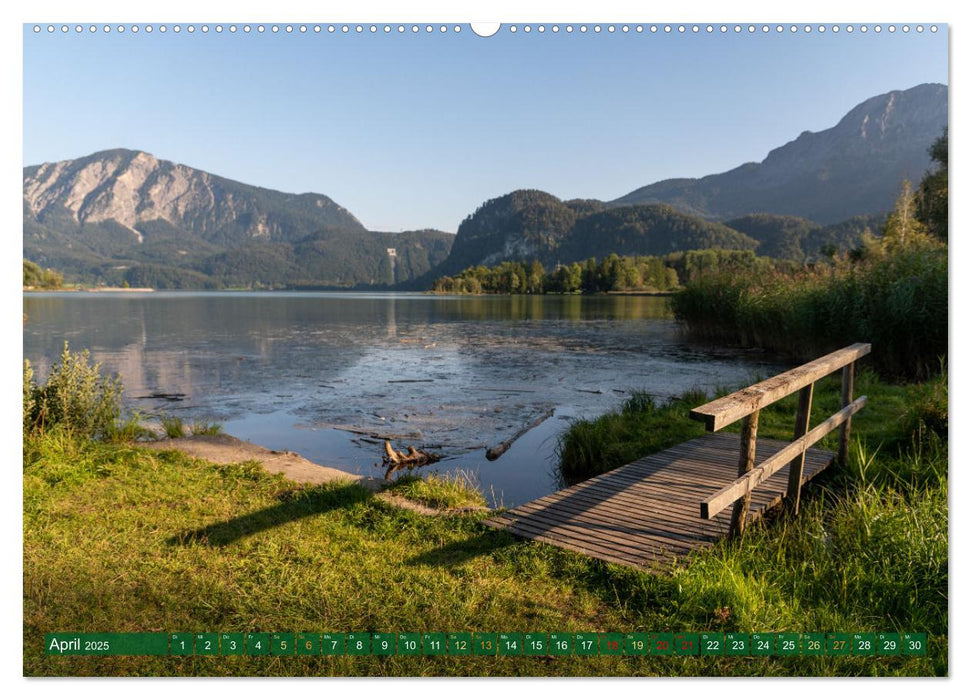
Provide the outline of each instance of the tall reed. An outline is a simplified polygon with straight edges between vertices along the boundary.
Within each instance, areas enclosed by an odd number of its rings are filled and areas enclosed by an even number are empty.
[[[924,379],[937,373],[947,353],[948,268],[947,246],[922,237],[905,245],[868,252],[862,259],[838,261],[789,273],[778,271],[756,276],[737,271],[702,276],[688,283],[671,301],[675,316],[685,324],[690,335],[701,340],[760,347],[789,355],[803,361],[853,342],[872,342],[872,363],[882,376],[895,379]]]

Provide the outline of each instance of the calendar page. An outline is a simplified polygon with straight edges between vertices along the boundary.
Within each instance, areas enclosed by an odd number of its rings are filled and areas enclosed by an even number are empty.
[[[62,19],[43,13],[22,25],[23,676],[507,677],[945,676],[949,675],[948,360],[949,25],[945,22],[777,21],[741,13],[739,21],[651,21],[648,7],[589,21],[445,21],[399,9],[383,21],[328,21],[324,5],[301,21],[220,11],[209,21],[112,21],[79,6]]]

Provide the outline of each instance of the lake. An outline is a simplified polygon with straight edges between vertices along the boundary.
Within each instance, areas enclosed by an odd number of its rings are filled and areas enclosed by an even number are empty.
[[[412,445],[444,455],[444,460],[424,470],[471,474],[492,504],[517,505],[561,488],[555,457],[556,438],[575,418],[596,416],[619,407],[632,390],[644,390],[662,400],[689,390],[739,386],[782,369],[771,357],[686,343],[663,298],[646,296],[434,296],[421,293],[153,293],[25,293],[24,355],[43,378],[67,341],[73,350],[91,349],[93,359],[123,378],[125,406],[155,419],[162,415],[219,421],[228,433],[273,449],[296,451],[310,460],[360,474],[381,476],[382,436],[389,436],[400,450]],[[551,408],[554,415],[514,443],[511,449],[493,463],[485,459],[485,448],[501,442]]]

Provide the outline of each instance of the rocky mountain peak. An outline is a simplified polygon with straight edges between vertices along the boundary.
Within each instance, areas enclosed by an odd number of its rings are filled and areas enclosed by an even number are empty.
[[[823,223],[831,223],[859,215],[890,210],[903,179],[918,180],[930,165],[928,150],[932,142],[940,136],[948,120],[948,86],[940,84],[922,84],[906,90],[893,91],[867,99],[851,109],[833,127],[818,132],[804,131],[795,139],[771,151],[761,163],[750,163],[730,171],[695,179],[664,180],[638,189],[612,202],[615,206],[641,203],[664,202],[712,219],[728,219],[759,212],[805,217]]]
[[[141,224],[160,221],[204,238],[238,237],[247,239],[287,240],[322,229],[337,228],[364,231],[363,227],[355,217],[324,195],[314,194],[296,196],[243,184],[183,165],[159,159],[143,150],[111,149],[80,158],[24,168],[23,189],[25,209],[39,222],[66,219],[78,227],[110,221],[127,229],[141,241]],[[302,199],[296,219],[292,208],[295,199]]]

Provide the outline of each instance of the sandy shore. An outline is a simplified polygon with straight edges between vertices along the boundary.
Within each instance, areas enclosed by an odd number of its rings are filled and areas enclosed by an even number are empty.
[[[145,444],[148,448],[159,450],[175,450],[216,463],[223,464],[254,460],[260,463],[268,472],[281,474],[292,481],[309,484],[322,484],[337,481],[347,481],[359,484],[376,493],[386,482],[382,479],[362,476],[314,463],[293,452],[271,450],[256,444],[244,441],[229,435],[221,434],[213,436],[203,435],[161,440]]]

